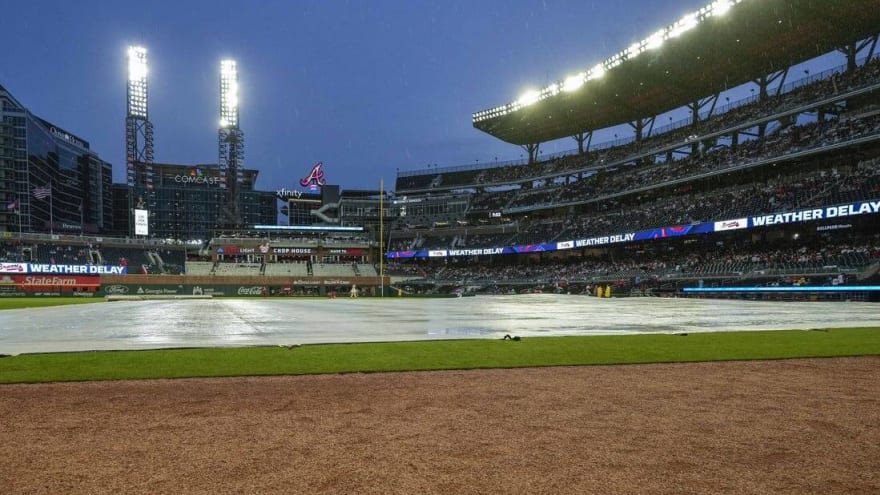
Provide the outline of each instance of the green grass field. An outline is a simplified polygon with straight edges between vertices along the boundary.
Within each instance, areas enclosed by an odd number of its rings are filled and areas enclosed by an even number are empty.
[[[19,297],[17,298],[0,298],[0,310],[30,308],[38,308],[63,305],[82,304],[105,302],[105,299],[101,297],[92,297],[88,298],[82,297]]]
[[[812,331],[733,332],[680,335],[651,335],[529,338],[518,342],[494,340],[470,340],[318,345],[294,347],[264,347],[95,352],[21,355],[0,359],[0,383],[23,383],[65,381],[207,377],[254,375],[281,375],[454,369],[501,368],[548,366],[682,362],[874,355],[880,355],[880,328],[853,328]]]

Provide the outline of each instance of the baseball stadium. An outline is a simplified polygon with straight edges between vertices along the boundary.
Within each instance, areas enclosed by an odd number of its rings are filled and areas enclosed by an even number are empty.
[[[131,46],[126,54],[125,183],[112,183],[112,167],[81,137],[33,113],[0,82],[0,428],[0,485],[5,493],[880,493],[880,16],[874,0],[717,0],[680,18],[656,18],[656,31],[637,42],[584,56],[584,70],[471,114],[473,130],[522,149],[520,160],[398,169],[396,179],[349,190],[330,182],[332,164],[306,163],[293,186],[261,191],[260,170],[245,167],[244,129],[240,126],[238,64],[229,58],[220,62],[216,163],[155,163],[146,46]],[[571,151],[544,153],[541,146],[571,138]],[[819,59],[839,61],[817,70],[803,64]]]

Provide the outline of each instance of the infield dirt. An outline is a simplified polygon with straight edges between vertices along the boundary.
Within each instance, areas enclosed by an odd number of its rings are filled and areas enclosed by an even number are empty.
[[[304,376],[109,382],[0,386],[0,485],[5,493],[595,493],[695,494],[716,493],[880,493],[880,357],[801,360]]]

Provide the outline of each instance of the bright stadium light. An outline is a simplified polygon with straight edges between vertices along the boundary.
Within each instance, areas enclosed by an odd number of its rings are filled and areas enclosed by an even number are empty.
[[[632,59],[636,57],[636,56],[640,54],[640,43],[637,42],[630,45],[626,52],[627,56],[627,59]]]
[[[235,60],[221,60],[221,115],[220,121],[221,127],[238,127],[239,86],[238,79],[237,65]]]
[[[661,47],[664,41],[664,37],[666,33],[662,28],[661,30],[655,33],[647,39],[645,45],[646,49],[650,50],[657,49]]]
[[[225,59],[221,61],[221,75],[232,75],[236,74],[237,70],[236,61],[231,59]]]
[[[717,0],[711,4],[710,9],[712,16],[722,16],[726,14],[730,9],[732,5],[730,0]]]
[[[605,73],[605,67],[601,64],[596,64],[590,71],[590,79],[599,79],[603,77]]]
[[[145,80],[147,76],[146,48],[138,46],[130,46],[128,49],[128,61],[129,81],[138,81]]]
[[[147,119],[147,51],[144,47],[138,46],[129,46],[127,52],[128,59],[127,110],[127,115],[131,117]]]
[[[533,104],[540,100],[541,94],[538,90],[529,90],[522,94],[517,101],[518,106],[528,106]]]
[[[695,27],[698,25],[697,13],[691,13],[686,15],[673,26],[669,33],[669,38],[675,38]]]
[[[567,77],[563,83],[563,91],[567,92],[571,92],[575,91],[581,87],[585,81],[585,73],[581,73]]]
[[[624,52],[620,52],[611,58],[607,60],[602,64],[605,71],[610,70],[622,64],[625,59],[626,53]]]

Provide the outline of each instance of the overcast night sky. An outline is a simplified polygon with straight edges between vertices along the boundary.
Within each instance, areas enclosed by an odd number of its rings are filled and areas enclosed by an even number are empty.
[[[514,100],[527,88],[537,88],[591,66],[705,4],[708,0],[525,1],[409,0],[361,1],[207,1],[103,2],[34,0],[7,5],[0,37],[3,48],[0,83],[34,113],[90,141],[93,150],[114,165],[114,182],[124,181],[124,131],[127,45],[142,44],[149,50],[149,113],[154,125],[157,163],[216,163],[219,110],[219,60],[234,57],[239,64],[241,126],[246,136],[245,167],[260,169],[259,190],[293,187],[317,160],[324,161],[327,181],[351,188],[377,188],[381,176],[391,188],[397,171],[499,160],[519,159],[523,151],[472,128],[470,113]],[[545,153],[577,147],[572,139],[544,146]]]

